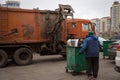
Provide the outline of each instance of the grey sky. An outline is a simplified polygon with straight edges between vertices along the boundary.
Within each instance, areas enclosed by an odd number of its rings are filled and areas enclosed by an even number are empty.
[[[108,16],[110,16],[110,8],[115,0],[19,0],[21,4],[21,6],[19,7],[24,8],[30,9],[40,7],[38,8],[43,10],[45,9],[49,10],[47,9],[53,10],[57,8],[58,8],[58,4],[70,4],[73,8],[75,12],[74,15],[76,18],[84,18],[89,19],[96,18],[100,18]],[[6,1],[4,0],[0,0],[2,2]],[[120,3],[120,0],[116,0],[119,1]]]

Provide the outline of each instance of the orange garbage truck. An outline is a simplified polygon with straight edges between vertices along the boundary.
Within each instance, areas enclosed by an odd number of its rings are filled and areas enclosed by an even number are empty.
[[[94,31],[94,27],[90,21],[91,20],[79,19],[74,19],[73,16],[74,11],[70,5],[64,5],[60,4],[58,9],[57,9],[53,11],[49,10],[45,10],[33,9],[34,10],[26,9],[14,8],[0,7],[0,67],[5,67],[9,59],[14,60],[15,63],[19,65],[26,65],[31,63],[32,62],[33,54],[34,52],[39,54],[42,55],[61,55],[64,57],[66,57],[66,42],[69,37],[71,35],[78,39],[82,39],[86,37],[89,30],[90,31]],[[67,16],[71,16],[73,18],[67,18]]]
[[[67,36],[67,34],[66,29],[67,31],[66,20],[67,16],[73,16],[74,11],[70,5],[64,5],[60,4],[58,9],[54,10],[55,11],[49,10],[43,10],[35,9],[29,10],[31,9],[10,8],[4,7],[0,7],[0,67],[5,67],[9,59],[14,60],[16,64],[21,65],[26,65],[31,63],[32,61],[34,51],[35,52],[39,53],[41,55],[46,55],[59,54],[63,56],[67,55],[66,54],[65,51],[65,47]]]

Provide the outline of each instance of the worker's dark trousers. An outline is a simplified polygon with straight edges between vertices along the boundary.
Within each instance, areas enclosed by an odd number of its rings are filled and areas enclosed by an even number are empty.
[[[90,76],[94,76],[92,77],[97,78],[98,74],[99,64],[99,57],[88,57],[86,58],[87,62],[87,75]]]

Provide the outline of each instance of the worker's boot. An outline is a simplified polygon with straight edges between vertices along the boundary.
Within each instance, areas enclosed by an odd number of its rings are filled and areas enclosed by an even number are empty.
[[[92,76],[88,76],[88,80],[92,80],[94,78]]]
[[[89,80],[95,80],[97,79],[93,77]]]

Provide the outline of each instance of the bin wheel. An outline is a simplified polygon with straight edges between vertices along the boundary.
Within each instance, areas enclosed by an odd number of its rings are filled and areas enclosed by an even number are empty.
[[[5,67],[6,66],[8,61],[8,57],[7,53],[3,50],[0,50],[0,68]]]
[[[120,73],[120,68],[116,67],[115,66],[114,70]]]
[[[65,67],[66,73],[68,73],[68,71],[67,67]]]
[[[105,56],[103,56],[103,59],[105,59]]]
[[[72,72],[72,76],[75,76],[80,74],[77,72]]]
[[[67,57],[67,55],[63,54],[62,53],[62,57],[66,59]]]
[[[32,56],[32,51],[30,49],[26,48],[19,48],[19,49],[15,51],[14,56],[14,60],[16,64],[21,66],[30,64],[32,62],[33,54]]]

